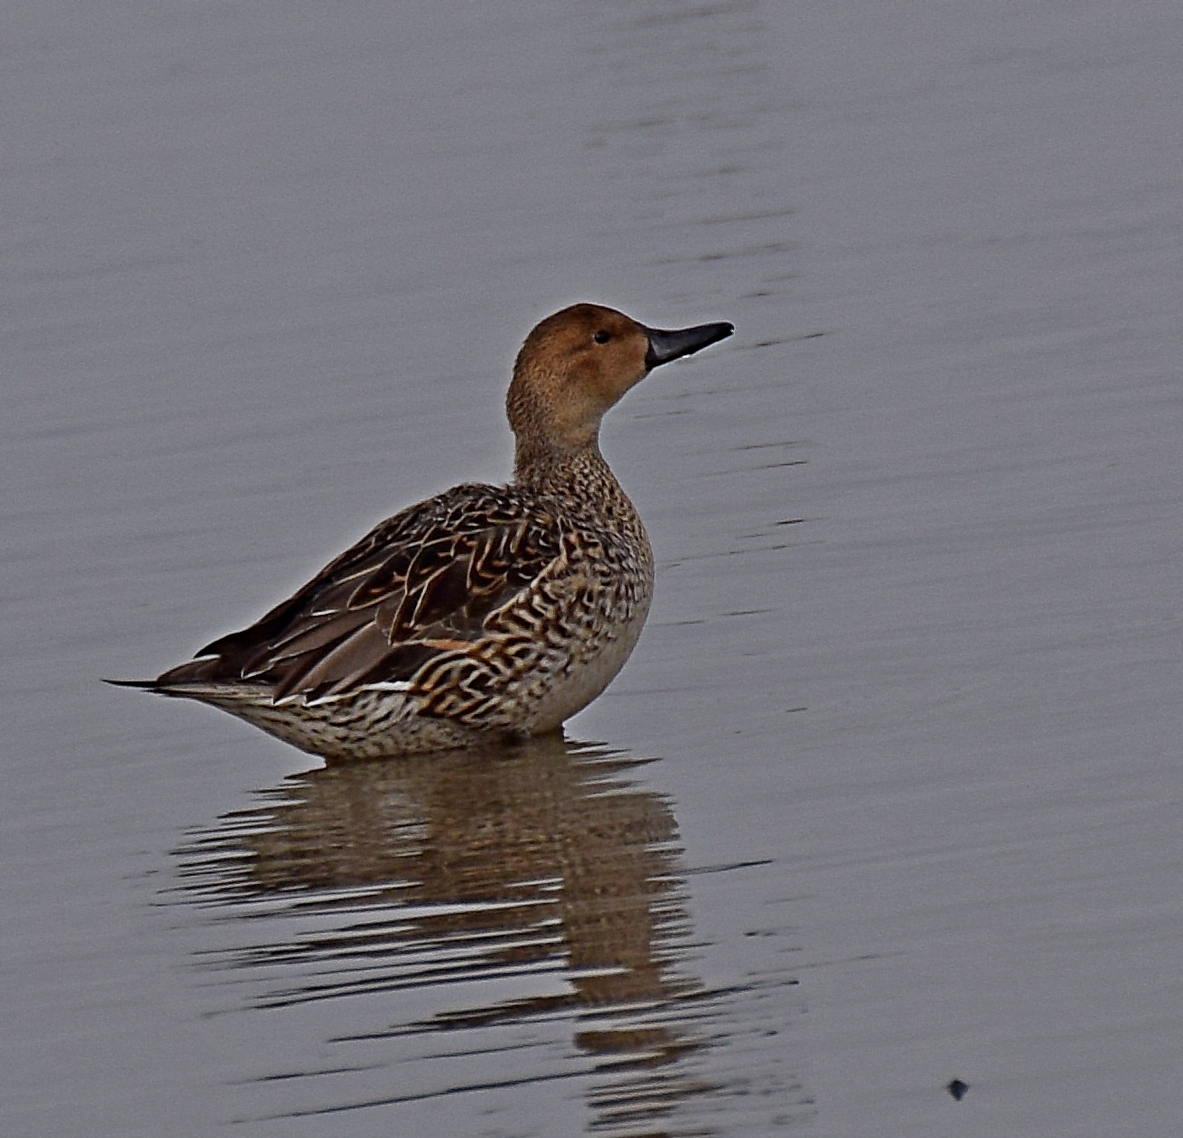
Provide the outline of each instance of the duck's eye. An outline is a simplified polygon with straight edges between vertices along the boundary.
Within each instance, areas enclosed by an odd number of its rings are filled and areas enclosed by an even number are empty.
[[[595,343],[602,345],[607,343],[612,339],[612,334],[605,330],[599,330],[593,334],[593,339]]]

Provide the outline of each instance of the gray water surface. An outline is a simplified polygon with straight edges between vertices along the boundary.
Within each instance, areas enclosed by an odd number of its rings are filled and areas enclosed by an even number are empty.
[[[742,1135],[1176,1138],[1183,1114],[1181,687],[1183,16],[1170,4],[635,3],[478,5],[50,2],[4,13],[0,52],[3,369],[0,626],[6,756],[3,798],[4,1134],[93,1138],[171,1135]],[[330,769],[214,711],[102,687],[99,676],[149,676],[258,616],[384,515],[462,479],[505,479],[512,447],[500,408],[514,352],[535,320],[580,298],[612,304],[657,327],[732,319],[735,338],[650,377],[606,421],[603,449],[649,525],[660,567],[654,610],[637,652],[609,691],[569,725],[569,743]]]

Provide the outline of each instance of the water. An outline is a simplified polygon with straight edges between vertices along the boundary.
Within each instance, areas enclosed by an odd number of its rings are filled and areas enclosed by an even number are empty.
[[[692,928],[675,820],[667,801],[628,780],[634,761],[606,750],[543,742],[509,756],[453,755],[318,770],[293,777],[252,809],[237,811],[179,851],[181,883],[170,900],[233,923],[242,942],[228,948],[221,931],[198,957],[201,969],[234,985],[225,1012],[235,1014],[245,1005],[291,1023],[280,1034],[298,1040],[283,1070],[274,1044],[256,1078],[285,1087],[270,1107],[289,1125],[296,1119],[397,1106],[402,1127],[420,1133],[439,1125],[440,1099],[476,1098],[487,1125],[512,1126],[522,1086],[586,1097],[591,1129],[613,1133],[653,1117],[730,1115],[732,1097],[751,1093],[750,1037],[777,1017],[765,1008],[773,988],[796,983],[784,975],[734,989],[710,989],[694,974]],[[804,1102],[800,1085],[766,1078],[761,1092]],[[310,1064],[306,1044],[310,1035],[334,1044]],[[754,1022],[734,1023],[737,1002],[755,1012]],[[244,1112],[258,1096],[242,1094]],[[448,1124],[464,1128],[464,1112]]]
[[[1176,1135],[1180,1052],[1179,545],[1183,531],[1179,299],[1182,18],[1167,5],[634,4],[501,6],[97,3],[6,12],[3,41],[3,544],[5,1133],[26,1135],[768,1135]],[[505,478],[510,447],[500,408],[512,356],[532,322],[577,298],[607,302],[659,327],[732,319],[733,340],[652,375],[607,420],[604,449],[647,520],[659,562],[657,599],[640,647],[611,690],[571,724],[569,745],[331,770],[213,711],[102,688],[97,677],[150,675],[261,613],[381,516],[458,480]]]

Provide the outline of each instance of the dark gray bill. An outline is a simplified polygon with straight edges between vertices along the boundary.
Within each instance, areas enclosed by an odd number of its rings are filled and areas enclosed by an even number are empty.
[[[646,328],[649,344],[645,362],[648,369],[694,353],[731,335],[734,330],[732,323],[719,322],[678,330],[663,330]]]

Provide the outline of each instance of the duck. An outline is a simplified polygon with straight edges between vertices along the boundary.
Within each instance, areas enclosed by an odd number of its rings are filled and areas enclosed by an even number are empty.
[[[467,482],[402,510],[379,524],[298,590],[246,629],[221,636],[154,680],[109,682],[209,704],[325,760],[367,759],[470,747],[560,732],[564,722],[599,696],[622,668],[639,640],[654,590],[654,558],[645,526],[599,450],[600,423],[607,411],[654,369],[732,336],[733,324],[718,321],[674,330],[653,329],[610,307],[578,302],[543,319],[526,337],[513,366],[505,410],[516,441],[512,480],[504,486]]]

